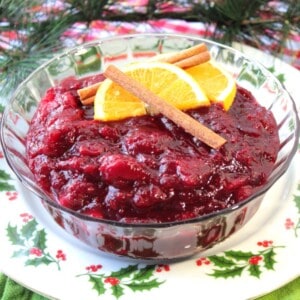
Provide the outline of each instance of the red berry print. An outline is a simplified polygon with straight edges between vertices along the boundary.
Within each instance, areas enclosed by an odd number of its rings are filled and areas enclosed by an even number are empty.
[[[293,229],[295,225],[295,223],[289,218],[287,218],[285,222],[285,228],[288,229]]]
[[[202,257],[196,260],[196,264],[197,266],[208,265],[210,264],[210,260],[209,259],[205,257]]]
[[[16,200],[18,195],[19,194],[15,191],[11,192],[13,191],[7,191],[6,194],[7,197],[8,195],[8,200],[11,201]]]
[[[157,264],[156,272],[160,272],[165,271],[167,272],[170,271],[170,266],[169,265],[159,264],[158,266]]]
[[[56,254],[56,258],[59,260],[65,261],[66,259],[66,255],[62,250],[58,250]]]
[[[20,216],[21,217],[23,222],[26,223],[30,221],[32,218],[33,220],[33,216],[28,213],[21,213]]]
[[[265,248],[271,247],[273,243],[273,241],[269,240],[263,240],[265,241],[261,241],[257,242],[257,245]]]
[[[36,247],[32,247],[29,251],[30,254],[38,257],[42,256],[43,253],[42,250]]]
[[[103,267],[101,266],[103,265],[99,264],[97,265],[91,265],[86,267],[86,270],[90,272],[96,272]]]
[[[257,256],[253,256],[248,260],[250,261],[248,261],[250,265],[258,265],[261,260],[262,260],[262,256],[256,255]]]
[[[114,277],[108,277],[103,281],[106,283],[108,283],[112,285],[113,286],[115,286],[119,284],[120,282],[120,280],[118,278]]]

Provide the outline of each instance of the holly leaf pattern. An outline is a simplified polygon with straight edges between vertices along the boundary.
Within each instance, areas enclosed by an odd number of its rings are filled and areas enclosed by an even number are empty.
[[[160,284],[160,282],[156,279],[151,279],[153,280],[145,281],[139,281],[141,282],[132,281],[132,283],[125,285],[134,291],[137,291],[150,290],[159,286]]]
[[[7,181],[12,180],[11,176],[3,170],[0,170],[0,191],[14,191],[15,189],[16,188]]]
[[[271,250],[263,254],[264,262],[264,267],[269,270],[274,270],[274,265],[276,262],[274,258],[275,254],[275,253],[274,249],[269,249]]]
[[[216,278],[227,278],[232,277],[241,276],[242,273],[245,268],[245,266],[238,267],[240,266],[234,266],[236,267],[221,269],[214,269],[213,272],[214,273],[208,274]]]
[[[39,257],[31,259],[27,259],[25,263],[26,266],[34,266],[36,267],[40,265],[48,265],[52,263],[53,263],[53,259],[51,259],[48,257],[44,255],[44,256]]]
[[[10,180],[11,179],[10,175],[3,170],[0,170],[0,179],[3,180]]]
[[[114,285],[116,286],[112,286],[112,293],[115,297],[115,298],[119,299],[124,293],[124,288],[120,285]]]
[[[276,71],[274,66],[271,67],[267,69],[274,74],[281,83],[284,83],[286,81],[285,74],[283,73],[276,74]]]
[[[23,225],[20,231],[21,235],[26,239],[29,239],[34,236],[37,227],[37,223],[33,218],[32,220],[28,222]]]
[[[17,226],[13,226],[10,224],[9,223],[6,229],[7,235],[8,237],[10,242],[14,245],[18,245],[23,246],[25,245],[25,241],[22,237],[18,232],[18,230]]]
[[[207,256],[209,257],[205,258],[214,265],[213,272],[207,275],[212,276],[216,278],[226,278],[240,276],[242,275],[244,271],[248,271],[248,274],[253,277],[259,278],[264,270],[275,270],[274,266],[276,262],[274,258],[276,254],[275,249],[283,247],[281,246],[274,246],[272,241],[268,240],[264,240],[257,243],[258,247],[262,247],[265,249],[258,251],[254,252],[246,251],[248,252],[231,250],[227,251],[220,255]]]
[[[6,229],[8,239],[17,249],[13,251],[12,257],[26,257],[25,266],[33,266],[48,265],[54,262],[60,270],[60,261],[65,260],[66,257],[62,250],[58,250],[56,256],[54,257],[47,251],[46,238],[46,233],[44,229],[38,229],[39,225],[34,218],[23,219],[24,224],[20,227],[9,224]],[[28,217],[28,213],[24,215]]]
[[[105,287],[104,286],[104,282],[102,280],[102,276],[104,276],[105,275],[99,276],[101,277],[97,276],[90,275],[89,277],[89,281],[92,283],[93,287],[93,289],[97,291],[98,295],[103,295],[106,291]]]
[[[119,279],[127,278],[131,276],[132,276],[133,273],[138,270],[138,265],[129,265],[128,267],[122,268],[118,271],[114,272],[112,272],[110,276],[113,277],[115,277]]]
[[[133,277],[133,281],[142,281],[147,280],[151,278],[153,274],[153,267],[150,265],[148,265],[143,268],[140,269],[139,272],[134,273]]]
[[[214,255],[209,257],[210,261],[214,263],[214,265],[222,268],[226,268],[231,267],[235,265],[235,262],[233,260],[229,259],[224,256],[220,256]]]
[[[299,215],[300,213],[300,195],[296,195],[295,193],[294,197],[294,201],[298,210]],[[300,184],[298,184],[297,190],[300,191]]]
[[[262,273],[259,266],[257,265],[250,265],[248,269],[249,272],[251,276],[259,278],[261,273]]]
[[[292,221],[289,217],[286,221],[289,222],[285,225],[287,229],[292,228],[293,228],[296,239],[297,237],[298,239],[299,235],[298,233],[300,229],[300,182],[297,187],[297,189],[293,196],[293,199],[298,212],[298,220],[296,220]],[[299,150],[300,148],[300,143],[299,145]]]
[[[253,255],[254,254],[250,252],[236,251],[231,250],[229,251],[225,251],[225,255],[228,257],[233,258],[236,260],[244,261],[248,261]]]
[[[44,229],[36,231],[36,233],[33,238],[33,243],[40,249],[46,249],[46,233]]]
[[[13,252],[13,253],[12,257],[16,257],[25,256],[29,255],[29,250],[27,249],[20,249],[18,250]]]
[[[104,294],[110,290],[112,295],[117,299],[118,299],[124,295],[128,289],[134,292],[140,291],[148,291],[155,288],[158,288],[165,281],[159,281],[158,278],[155,278],[156,265],[147,265],[143,267],[137,264],[134,265],[129,265],[111,273],[107,274],[98,273],[98,270],[103,267],[100,265],[92,265],[86,268],[88,271],[87,273],[76,275],[79,276],[88,276],[89,282],[93,285],[93,289],[97,292],[99,296]]]

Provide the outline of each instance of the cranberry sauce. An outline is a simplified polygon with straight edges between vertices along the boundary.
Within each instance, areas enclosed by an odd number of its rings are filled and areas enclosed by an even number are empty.
[[[101,122],[93,120],[92,108],[82,107],[75,90],[88,83],[69,79],[60,86],[48,90],[33,119],[27,138],[27,151],[28,163],[38,183],[52,198],[63,206],[93,217],[132,222],[163,222],[187,219],[217,211],[231,206],[250,196],[261,186],[265,184],[274,164],[279,147],[278,134],[275,121],[271,113],[259,105],[248,91],[239,87],[233,106],[226,113],[219,104],[188,111],[191,116],[226,138],[228,142],[218,150],[211,149],[187,133],[163,116],[147,116],[132,118],[117,122]]]

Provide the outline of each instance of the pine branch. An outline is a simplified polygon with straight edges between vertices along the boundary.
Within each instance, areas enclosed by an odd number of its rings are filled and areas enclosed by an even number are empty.
[[[62,44],[61,37],[62,33],[73,23],[73,19],[68,15],[50,10],[46,11],[45,17],[38,21],[34,7],[43,1],[39,1],[7,0],[3,0],[0,7],[1,19],[7,21],[0,24],[0,28],[2,32],[14,33],[14,41],[6,40],[0,36],[0,82],[1,86],[0,97],[6,96],[23,80],[35,69],[45,61],[52,57],[54,53],[60,49]],[[16,4],[22,7],[16,8]]]
[[[272,44],[274,53],[281,53],[286,45],[291,32],[300,33],[300,0],[275,1],[267,0],[240,0],[164,1],[149,0],[145,7],[137,9],[129,6],[120,5],[119,1],[105,0],[64,0],[65,9],[58,11],[54,11],[51,5],[47,4],[47,0],[0,0],[0,96],[9,92],[42,62],[50,58],[54,52],[58,51],[63,43],[65,30],[77,22],[86,23],[87,31],[94,20],[135,22],[159,19],[180,19],[188,22],[192,21],[201,22],[209,28],[213,25],[215,29],[211,38],[230,45],[234,41],[246,43],[259,48]],[[173,4],[186,10],[165,11],[164,6]],[[274,3],[280,2],[282,10],[278,10]],[[7,39],[6,35],[12,35],[12,38]]]
[[[110,1],[108,0],[67,0],[65,1],[70,7],[70,11],[74,11],[74,18],[78,20],[79,21],[83,21],[89,23],[90,23],[94,20],[101,18],[105,15],[106,11],[106,6],[107,8]]]

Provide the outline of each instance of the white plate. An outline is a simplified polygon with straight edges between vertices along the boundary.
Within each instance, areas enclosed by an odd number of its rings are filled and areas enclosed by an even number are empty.
[[[110,299],[130,300],[139,299],[181,299],[189,295],[189,299],[199,299],[203,295],[207,295],[211,299],[223,299],[238,300],[255,298],[278,288],[300,275],[300,175],[299,171],[300,159],[299,150],[289,170],[267,194],[260,209],[251,221],[240,231],[217,247],[189,259],[167,265],[149,265],[107,256],[92,249],[75,240],[54,223],[36,198],[27,191],[14,179],[7,178],[7,174],[14,178],[3,157],[0,150],[0,270],[23,285],[50,298],[79,300]],[[284,73],[286,86],[296,101],[300,76],[300,72],[281,61],[249,47],[243,46],[241,50],[264,63],[267,67],[275,66],[276,74]],[[16,190],[8,192],[1,191],[2,184],[11,184]],[[300,112],[300,100],[297,105]]]

